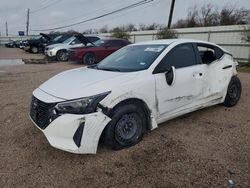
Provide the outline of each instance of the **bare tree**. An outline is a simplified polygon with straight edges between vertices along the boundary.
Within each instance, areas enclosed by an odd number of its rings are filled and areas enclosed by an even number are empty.
[[[108,27],[107,25],[103,26],[99,31],[101,33],[108,33],[109,32]]]
[[[220,15],[220,25],[229,25],[242,24],[246,24],[248,20],[247,20],[249,17],[250,11],[244,8],[238,9],[233,8],[235,7],[225,7],[221,10]]]
[[[161,26],[160,25],[156,23],[153,23],[149,25],[141,24],[139,26],[139,30],[143,31],[146,30],[156,30],[160,28]]]
[[[127,33],[123,25],[122,27],[121,27],[116,27],[111,31],[112,35],[111,36],[116,38],[120,38],[129,40],[130,38],[130,36],[128,32]]]
[[[135,25],[133,24],[129,24],[125,26],[125,30],[129,32],[136,31],[137,31],[137,29]]]
[[[187,27],[195,27],[199,26],[198,16],[199,14],[196,6],[192,7],[194,8],[189,9],[186,21],[187,21]]]
[[[202,26],[215,26],[219,24],[219,14],[216,8],[211,4],[207,4],[207,5],[201,7],[199,18],[199,23],[200,21],[199,25]]]
[[[250,10],[243,8],[238,9],[234,7],[225,7],[218,11],[218,8],[211,4],[207,4],[207,5],[202,6],[200,10],[198,11],[196,6],[189,8],[187,16],[187,18],[178,20],[173,26],[174,28],[195,27],[209,26],[228,25],[232,25],[245,24],[250,23]]]
[[[83,33],[84,34],[93,34],[93,29],[86,29],[88,30],[84,30]]]

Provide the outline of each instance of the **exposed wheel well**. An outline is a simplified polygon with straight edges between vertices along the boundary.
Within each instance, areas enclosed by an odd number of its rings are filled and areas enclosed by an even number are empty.
[[[61,49],[59,50],[58,50],[56,54],[57,54],[62,51],[64,52],[68,52],[67,51],[66,49]]]
[[[151,128],[151,112],[147,105],[143,100],[135,98],[130,98],[132,99],[127,99],[118,103],[119,104],[115,105],[109,113],[109,116],[112,117],[113,113],[115,110],[116,109],[122,106],[129,104],[133,104],[141,108],[145,114],[145,115],[147,119],[147,123],[146,127],[149,131]]]

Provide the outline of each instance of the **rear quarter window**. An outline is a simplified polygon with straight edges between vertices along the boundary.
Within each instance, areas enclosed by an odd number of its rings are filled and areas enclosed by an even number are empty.
[[[220,59],[224,54],[224,51],[221,49],[219,47],[208,44],[205,44],[199,43],[195,45],[197,45],[197,46],[199,58],[201,62],[201,63],[205,64],[209,64],[215,61],[216,60]]]

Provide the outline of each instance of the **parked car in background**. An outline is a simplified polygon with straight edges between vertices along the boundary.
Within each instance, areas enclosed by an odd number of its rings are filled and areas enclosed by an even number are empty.
[[[10,42],[5,43],[5,47],[9,48],[13,48],[14,46],[14,41],[12,40],[8,41]]]
[[[63,42],[62,43],[50,45],[45,47],[45,52],[44,52],[47,57],[58,60],[59,61],[67,61],[68,59],[68,55],[67,50],[70,48],[88,46],[86,45],[91,44],[101,38],[94,36],[86,36],[86,37],[81,34],[76,34],[74,35]]]
[[[157,40],[129,45],[115,52],[97,64],[66,71],[55,76],[37,88],[33,93],[30,111],[30,116],[35,125],[43,132],[52,146],[73,153],[96,153],[100,136],[106,145],[114,149],[123,149],[134,145],[141,140],[145,131],[157,128],[158,124],[196,110],[218,104],[223,104],[227,107],[231,107],[237,104],[241,95],[241,83],[238,77],[236,68],[238,64],[229,52],[219,46],[212,43],[195,40],[188,40],[174,39],[172,40]]]
[[[85,47],[73,48],[69,49],[68,51],[69,55],[69,59],[72,61],[76,61],[81,62],[88,65],[95,64],[93,63],[99,62],[109,55],[121,48],[132,43],[127,40],[121,39],[102,39],[93,43],[93,45]]]
[[[42,33],[40,33],[40,35],[33,38],[34,39],[26,40],[23,44],[24,46],[24,50],[29,52],[34,53],[44,52],[45,47],[49,42],[53,40],[53,37]]]
[[[9,42],[5,44],[5,47],[11,48],[15,48],[19,47],[20,41],[18,40],[10,40]]]

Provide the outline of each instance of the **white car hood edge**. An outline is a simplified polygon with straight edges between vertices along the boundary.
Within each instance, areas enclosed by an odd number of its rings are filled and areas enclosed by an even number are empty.
[[[53,77],[41,85],[39,88],[46,93],[59,98],[67,100],[71,100],[86,97],[95,95],[109,91],[113,88],[129,81],[135,78],[138,73],[134,72],[130,73],[126,73],[107,71],[85,68],[79,68],[63,72]]]

